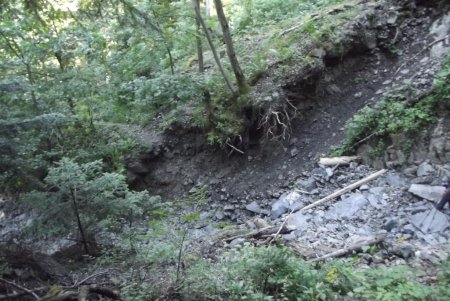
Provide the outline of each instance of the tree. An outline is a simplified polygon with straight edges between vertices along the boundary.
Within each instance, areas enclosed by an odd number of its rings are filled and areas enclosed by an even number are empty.
[[[211,50],[213,54],[214,59],[225,81],[227,86],[234,95],[235,91],[231,82],[226,74],[224,69],[220,61],[220,59],[217,53],[216,47],[214,45],[212,38],[206,25],[201,15],[200,9],[197,1],[195,0],[191,0],[193,1],[193,5],[196,15],[197,21],[200,23],[204,33],[206,37]]]
[[[238,90],[240,95],[248,93],[250,88],[246,81],[245,77],[240,67],[234,48],[233,42],[229,28],[229,26],[223,10],[223,6],[221,0],[214,0],[218,18],[222,29],[223,38],[226,45],[227,52],[238,86]]]
[[[147,191],[137,192],[130,191],[127,185],[125,176],[115,173],[102,173],[102,161],[97,161],[81,164],[67,158],[62,158],[55,167],[50,168],[45,181],[48,187],[48,192],[32,192],[28,197],[31,204],[44,210],[44,218],[58,225],[62,225],[69,231],[75,223],[86,253],[90,254],[88,234],[92,227],[106,221],[112,217],[115,219],[119,217],[126,218],[141,212],[140,204],[149,200]]]
[[[196,30],[195,34],[196,40],[196,47],[197,51],[198,67],[199,73],[203,73],[204,72],[204,68],[203,51],[202,42],[200,34],[201,26],[201,22],[196,12],[196,19],[195,17],[196,23]],[[195,13],[196,11],[200,12],[200,0],[192,0],[193,5]]]

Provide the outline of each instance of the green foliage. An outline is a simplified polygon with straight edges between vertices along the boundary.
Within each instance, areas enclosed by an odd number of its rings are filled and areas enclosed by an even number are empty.
[[[186,284],[182,293],[188,300],[197,300],[201,299],[212,300],[287,300],[297,294],[296,298],[301,301],[303,296],[314,300],[317,273],[303,262],[295,260],[288,250],[276,247],[261,248],[245,247],[239,251],[233,251],[225,256],[223,261],[213,265],[201,262],[191,268],[185,280]]]
[[[255,27],[270,24],[275,24],[280,21],[294,17],[298,17],[327,5],[340,3],[343,0],[312,0],[306,1],[284,0],[246,0],[244,1],[236,1],[232,7],[231,6],[233,19],[232,20],[235,25],[236,30],[240,31],[247,30],[253,30]]]
[[[359,286],[353,287],[353,293],[364,300],[378,300],[382,301],[393,300],[425,300],[433,295],[432,289],[429,288],[414,281],[415,278],[421,276],[418,272],[404,266],[395,267],[380,269],[369,269],[361,273],[363,277],[359,283]]]
[[[132,139],[123,135],[120,129],[105,125],[97,127],[77,121],[73,118],[60,114],[44,114],[26,119],[10,119],[1,122],[0,135],[0,144],[3,148],[0,152],[0,169],[2,173],[0,177],[0,187],[7,191],[26,191],[30,189],[42,190],[42,180],[51,164],[65,156],[73,158],[80,162],[86,162],[103,159],[108,170],[120,169],[123,165],[122,158],[125,154],[135,151],[137,147],[136,142]]]
[[[416,271],[404,266],[358,270],[348,263],[331,262],[322,266],[315,267],[298,258],[287,249],[273,246],[269,247],[255,247],[247,246],[239,250],[232,251],[224,256],[223,260],[217,263],[212,263],[205,261],[199,261],[188,269],[181,295],[183,300],[335,300],[340,297],[352,300],[435,300],[441,290],[446,290],[448,296],[448,277],[443,276],[438,286],[434,287],[421,284],[415,279],[421,275]]]
[[[49,188],[49,192],[34,192],[29,194],[27,198],[29,204],[41,210],[42,214],[41,218],[48,224],[62,225],[66,231],[72,229],[79,216],[84,230],[89,231],[95,227],[101,225],[103,229],[108,230],[114,229],[117,225],[117,218],[123,218],[128,220],[134,216],[142,213],[141,206],[149,201],[148,193],[144,191],[140,192],[133,192],[128,189],[124,176],[116,173],[107,173],[102,171],[103,165],[100,161],[79,164],[69,158],[62,158],[55,167],[50,168],[45,181]]]

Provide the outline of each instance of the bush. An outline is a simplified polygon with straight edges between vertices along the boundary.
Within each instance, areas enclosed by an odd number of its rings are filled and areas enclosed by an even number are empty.
[[[48,192],[31,192],[26,198],[29,204],[41,210],[43,215],[41,217],[45,224],[61,227],[67,231],[77,227],[83,241],[85,241],[86,235],[94,227],[100,224],[107,229],[115,226],[118,218],[129,219],[135,215],[141,213],[141,205],[150,199],[147,192],[133,192],[129,190],[124,176],[120,174],[102,172],[102,161],[97,161],[81,164],[64,157],[56,166],[50,168],[45,181],[48,187]],[[112,224],[106,222],[114,222]]]
[[[415,279],[421,274],[409,267],[399,266],[395,267],[357,270],[349,263],[335,261],[316,267],[300,259],[285,247],[257,247],[247,246],[239,250],[230,251],[220,262],[212,263],[202,260],[188,269],[181,293],[181,300],[336,300],[340,299],[351,300],[443,300],[440,296],[448,296],[448,289],[449,279],[444,266],[440,283],[437,287],[423,285]]]

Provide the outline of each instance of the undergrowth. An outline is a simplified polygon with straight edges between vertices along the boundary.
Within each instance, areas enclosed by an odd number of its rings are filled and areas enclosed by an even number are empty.
[[[166,266],[165,285],[160,285],[153,286],[147,282],[143,282],[141,286],[127,286],[127,300],[197,300],[381,300],[440,300],[448,300],[450,293],[448,287],[450,279],[448,271],[449,261],[445,262],[441,268],[438,281],[431,285],[422,284],[418,280],[422,273],[407,266],[398,266],[386,268],[360,269],[354,267],[355,262],[332,261],[322,265],[314,265],[299,258],[287,248],[278,246],[258,247],[248,245],[239,250],[232,250],[222,256],[219,261],[213,262],[203,259],[192,260],[183,271],[183,278],[175,286],[170,284],[174,277],[169,274],[174,272],[174,267]],[[152,263],[140,262],[142,266],[148,266]],[[166,286],[166,291],[160,289]]]

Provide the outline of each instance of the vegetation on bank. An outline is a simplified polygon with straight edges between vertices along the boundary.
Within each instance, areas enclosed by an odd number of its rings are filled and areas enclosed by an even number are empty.
[[[436,76],[432,90],[428,95],[424,95],[406,83],[402,88],[385,96],[383,99],[372,106],[367,106],[354,115],[352,119],[346,124],[346,141],[344,145],[335,150],[336,155],[354,152],[356,147],[370,139],[375,144],[390,135],[403,134],[413,140],[424,130],[428,129],[430,125],[436,122],[438,118],[447,115],[450,102],[450,55],[445,61],[440,72]]]
[[[206,38],[198,26],[191,1],[137,1],[119,0],[106,2],[93,0],[81,1],[77,4],[70,1],[24,0],[20,1],[3,1],[0,7],[1,20],[0,25],[1,63],[0,96],[1,139],[0,168],[5,175],[0,182],[2,190],[17,191],[36,189],[49,167],[62,158],[68,157],[82,163],[103,159],[106,167],[119,170],[122,156],[137,145],[116,127],[107,124],[121,123],[146,125],[158,116],[162,128],[180,120],[189,120],[185,126],[201,128],[210,143],[223,143],[226,139],[241,136],[248,125],[241,108],[276,102],[272,91],[263,91],[247,95],[232,95],[219,71]],[[277,1],[259,0],[224,1],[238,60],[248,82],[253,83],[272,66],[277,65],[276,74],[280,81],[291,76],[288,66],[310,64],[309,50],[317,46],[339,44],[338,29],[356,13],[357,7],[350,7],[342,0]],[[226,52],[217,16],[205,16],[205,6],[201,4],[201,16],[204,20],[227,77],[232,71],[230,63],[224,56]],[[296,29],[282,35],[283,30],[292,26]],[[202,53],[201,73],[198,53]]]
[[[154,247],[155,253],[149,253],[147,248],[142,250],[144,257],[138,252],[137,258],[130,258],[123,263],[131,268],[132,272],[123,275],[115,281],[122,284],[124,293],[127,300],[263,300],[401,300],[434,301],[447,300],[450,296],[450,275],[448,269],[450,262],[444,262],[438,272],[438,279],[431,283],[422,283],[427,278],[424,273],[407,266],[402,266],[371,268],[361,268],[359,256],[342,261],[334,260],[324,264],[311,264],[301,259],[286,248],[280,246],[256,247],[247,245],[240,249],[235,249],[223,254],[219,260],[215,262],[195,257],[191,254],[183,264],[181,273],[177,268],[178,247],[169,248],[166,242],[159,242]],[[143,274],[148,276],[139,278]]]

